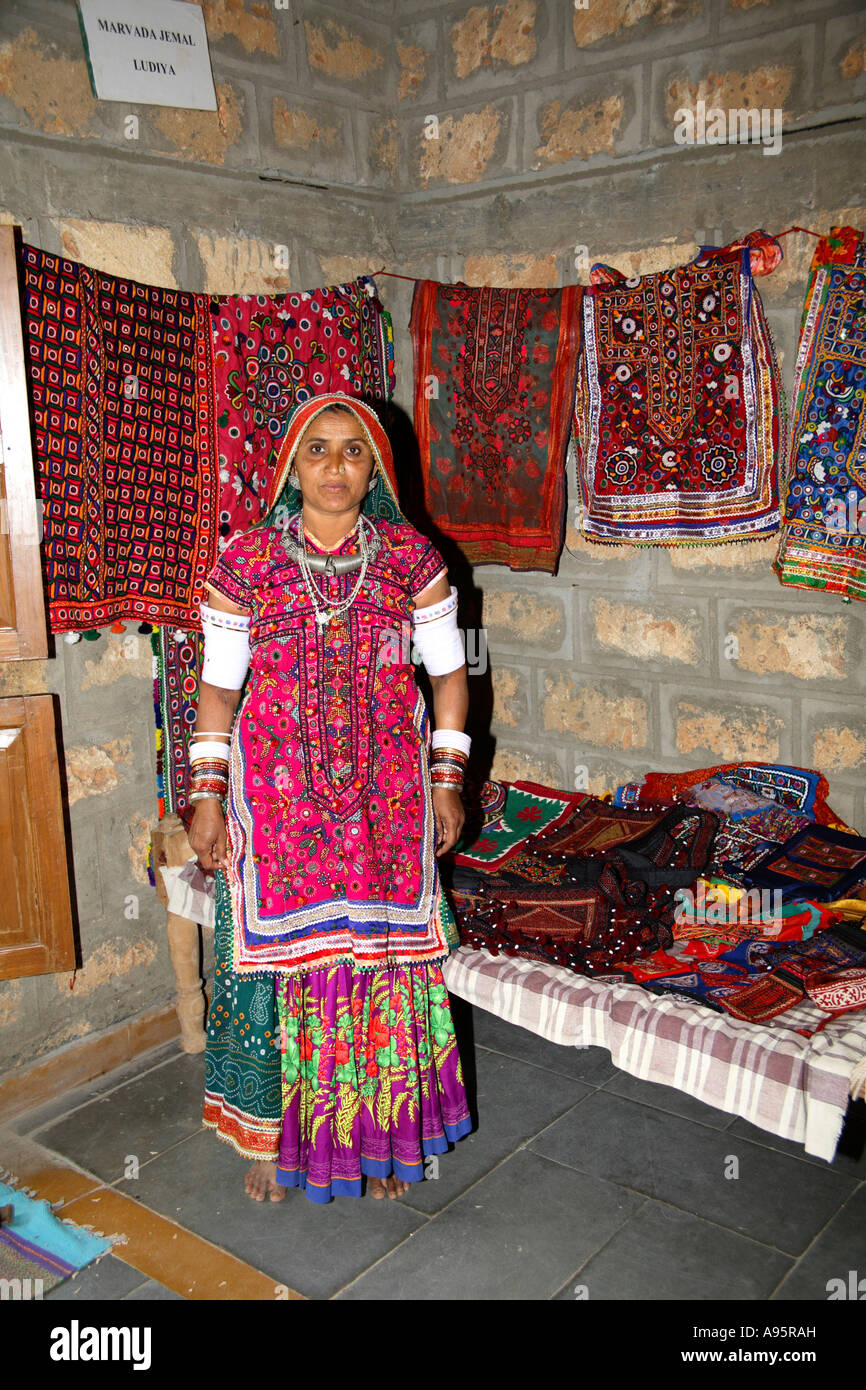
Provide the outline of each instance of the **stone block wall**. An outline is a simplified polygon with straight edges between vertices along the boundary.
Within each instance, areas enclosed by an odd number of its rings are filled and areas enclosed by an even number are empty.
[[[20,223],[33,244],[145,282],[209,291],[256,292],[312,287],[383,267],[410,276],[504,285],[584,284],[595,259],[637,274],[685,262],[703,241],[720,243],[757,227],[866,225],[863,187],[866,33],[860,0],[519,0],[490,5],[451,0],[357,0],[332,3],[203,0],[220,110],[211,114],[94,101],[90,90],[74,5],[63,0],[7,0],[0,13],[0,218]],[[864,611],[833,598],[780,587],[770,568],[775,542],[663,551],[593,545],[576,531],[574,477],[570,476],[566,548],[556,577],[482,565],[460,581],[474,595],[487,639],[488,667],[472,681],[477,735],[487,746],[494,775],[603,790],[650,767],[677,769],[743,757],[789,760],[824,769],[838,814],[866,830],[866,716],[863,711]],[[0,1073],[168,1000],[172,988],[163,917],[143,868],[155,797],[149,645],[130,628],[70,647],[59,640],[51,660],[7,665],[0,673],[0,694],[54,690],[61,699],[84,968],[71,992],[68,975],[0,983]],[[781,113],[781,149],[766,155],[760,145],[677,144],[678,113],[699,103]],[[789,392],[812,239],[787,236],[783,266],[760,284]],[[411,283],[382,276],[381,295],[394,315],[399,407],[412,416]]]
[[[602,259],[628,274],[651,272],[690,260],[701,243],[721,244],[759,226],[774,232],[796,224],[826,231],[835,221],[866,225],[863,183],[866,26],[861,6],[805,0],[509,0],[503,4],[398,4],[400,210],[394,232],[400,272],[420,277],[502,285],[588,284],[590,264]],[[650,767],[681,769],[751,756],[820,767],[830,779],[833,807],[851,823],[866,827],[863,613],[836,598],[780,586],[771,569],[775,539],[741,545],[647,550],[590,543],[576,529],[577,480],[570,468],[566,548],[555,578],[489,566],[474,568],[490,662],[489,689],[477,704],[492,707],[493,773],[604,790]],[[759,283],[789,397],[801,310],[814,240],[800,233],[784,238],[785,262]],[[767,144],[678,144],[683,109],[696,115],[707,108],[765,110]],[[393,292],[400,388],[412,378],[411,348],[398,327],[408,322],[412,288],[395,280]]]

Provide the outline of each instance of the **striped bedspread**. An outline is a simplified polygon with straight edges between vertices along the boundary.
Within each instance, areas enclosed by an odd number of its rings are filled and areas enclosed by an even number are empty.
[[[452,993],[510,1022],[564,1046],[599,1046],[609,1050],[614,1065],[635,1077],[671,1086],[783,1138],[803,1144],[807,1153],[832,1162],[842,1129],[854,1067],[866,1056],[866,1014],[858,1011],[835,1019],[812,1038],[795,1030],[814,1030],[826,1015],[808,1002],[786,1011],[784,1020],[759,1026],[720,1015],[684,1000],[656,996],[633,984],[593,980],[558,967],[460,947],[442,967],[446,983]]]

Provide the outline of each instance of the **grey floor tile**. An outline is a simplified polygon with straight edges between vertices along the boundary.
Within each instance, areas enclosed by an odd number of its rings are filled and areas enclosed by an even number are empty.
[[[149,1279],[124,1297],[125,1301],[184,1301],[181,1295],[153,1280]]]
[[[676,1088],[640,1079],[618,1070],[613,1078],[605,1083],[604,1090],[645,1105],[722,1130],[729,1129],[735,1117],[688,1095]]]
[[[598,1087],[618,1073],[607,1050],[599,1047],[580,1048],[563,1046],[549,1041],[522,1027],[512,1024],[481,1008],[473,1008],[472,1016],[474,1038],[477,1045],[552,1071],[559,1072]]]
[[[282,1203],[253,1203],[244,1192],[244,1176],[250,1165],[208,1131],[203,1131],[165,1153],[141,1170],[139,1181],[118,1183],[118,1189],[240,1258],[284,1284],[310,1298],[327,1298],[387,1253],[427,1220],[399,1201],[339,1198],[326,1205],[313,1204],[297,1189],[289,1189]]]
[[[598,1178],[580,1174],[522,1150],[420,1230],[413,1237],[339,1295],[341,1300],[550,1300],[569,1274],[595,1251],[642,1205],[642,1199]]]
[[[97,1262],[93,1263],[45,1294],[46,1299],[74,1301],[115,1300],[123,1298],[143,1282],[145,1277],[137,1270],[107,1253]]]
[[[200,1129],[204,1086],[204,1055],[179,1054],[163,1065],[150,1070],[39,1130],[33,1136],[39,1143],[71,1160],[106,1181],[113,1182],[124,1176],[128,1158],[135,1157],[141,1167],[156,1155]]]
[[[505,1055],[478,1047],[475,1054],[475,1077],[477,1112],[477,1130],[459,1141],[451,1152],[441,1156],[436,1165],[428,1165],[427,1171],[438,1173],[436,1179],[413,1185],[403,1201],[417,1210],[429,1213],[438,1211],[517,1148],[586,1097],[593,1093],[590,1087],[563,1074],[537,1068]]]
[[[693,1300],[714,1301],[767,1299],[794,1263],[792,1258],[750,1239],[659,1202],[650,1199],[557,1295],[557,1300],[574,1300],[577,1294],[576,1286],[582,1286],[582,1297],[594,1300],[654,1301]]]
[[[658,1199],[798,1256],[854,1190],[856,1180],[697,1123],[631,1102],[600,1090],[542,1134],[531,1146],[536,1152]],[[724,1176],[735,1171],[731,1158],[736,1158],[738,1177]]]
[[[836,1296],[833,1301],[849,1301],[852,1297],[852,1288],[857,1290],[856,1301],[866,1300],[866,1185],[861,1185],[831,1221],[781,1284],[773,1298],[777,1300],[828,1300],[832,1291]],[[842,1290],[837,1284],[829,1285],[831,1281],[842,1281]]]
[[[825,1159],[807,1153],[802,1143],[798,1143],[780,1138],[755,1126],[743,1119],[737,1118],[727,1131],[732,1135],[740,1136],[778,1151],[795,1156],[824,1169],[829,1169],[866,1181],[866,1134],[860,1102],[856,1107],[852,1105],[848,1122],[843,1130],[836,1156],[830,1165]]]
[[[179,1043],[175,1039],[141,1055],[123,1066],[106,1073],[77,1088],[65,1092],[56,1098],[10,1119],[6,1123],[15,1133],[25,1135],[69,1113],[97,1097],[126,1084],[147,1072],[180,1055]]]

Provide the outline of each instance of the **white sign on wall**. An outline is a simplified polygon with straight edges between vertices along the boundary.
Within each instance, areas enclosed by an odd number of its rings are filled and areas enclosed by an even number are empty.
[[[217,110],[204,19],[200,6],[183,0],[77,0],[93,90],[98,99],[204,110]]]

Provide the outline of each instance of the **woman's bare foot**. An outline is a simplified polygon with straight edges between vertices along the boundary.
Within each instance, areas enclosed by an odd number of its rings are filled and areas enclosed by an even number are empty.
[[[392,1174],[384,1179],[372,1177],[368,1179],[369,1190],[372,1197],[380,1200],[387,1196],[392,1199],[397,1199],[409,1190],[410,1184],[400,1179],[396,1175]]]
[[[272,1202],[283,1200],[286,1188],[276,1182],[276,1162],[257,1161],[248,1171],[245,1178],[245,1191],[253,1200],[261,1202],[268,1196]]]

